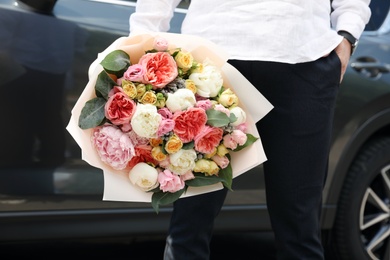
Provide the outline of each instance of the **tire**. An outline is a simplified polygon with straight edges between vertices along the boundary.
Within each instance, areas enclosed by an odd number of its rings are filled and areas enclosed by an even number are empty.
[[[344,260],[348,259],[355,260],[384,260],[390,259],[390,137],[383,137],[371,141],[364,146],[352,164],[346,178],[340,195],[335,223],[333,230],[333,247],[337,252],[338,258]]]

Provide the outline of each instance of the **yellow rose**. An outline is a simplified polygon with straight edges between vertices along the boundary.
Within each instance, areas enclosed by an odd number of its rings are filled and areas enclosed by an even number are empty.
[[[204,68],[203,64],[201,63],[193,62],[193,64],[192,68],[191,73],[202,73]]]
[[[217,148],[213,148],[215,149],[211,152],[213,153],[205,154],[204,155],[205,158],[210,158],[214,156],[217,152]]]
[[[219,156],[223,156],[229,153],[229,151],[226,147],[225,145],[221,144],[217,147],[217,153]]]
[[[225,89],[221,94],[218,99],[218,102],[224,106],[224,107],[228,107],[237,106],[239,101],[237,95],[230,89]]]
[[[156,103],[157,99],[157,98],[156,94],[152,91],[146,91],[142,97],[141,96],[140,102],[144,104],[150,104],[154,105]]]
[[[166,159],[167,155],[163,153],[162,147],[161,146],[157,146],[152,148],[151,154],[154,159],[158,161],[164,161]]]
[[[127,95],[132,99],[136,98],[137,96],[137,89],[134,83],[130,81],[124,80],[122,80],[122,86],[123,90],[126,94]]]
[[[187,79],[185,81],[185,85],[186,89],[187,89],[191,90],[195,95],[197,91],[197,90],[196,86],[193,80]]]
[[[160,145],[161,143],[162,145],[162,139],[160,138],[153,138],[149,139],[149,142],[151,146],[155,147]]]
[[[184,70],[184,71],[189,69],[192,67],[193,61],[193,57],[191,53],[182,51],[180,51],[176,54],[175,59],[176,62],[178,67]]]
[[[139,84],[136,86],[137,90],[137,99],[141,99],[144,94],[146,91],[146,85],[142,84]]]
[[[195,166],[193,170],[195,172],[199,172],[203,173],[208,176],[217,175],[219,171],[219,167],[218,166],[214,161],[206,159],[201,159],[195,162]]]
[[[174,153],[178,151],[182,148],[183,144],[183,143],[178,136],[174,135],[172,135],[166,143],[165,146],[165,150],[170,154]]]

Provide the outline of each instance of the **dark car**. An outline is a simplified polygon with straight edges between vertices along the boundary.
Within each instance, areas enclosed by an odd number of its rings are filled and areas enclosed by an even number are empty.
[[[149,203],[103,201],[104,180],[102,171],[82,161],[80,148],[66,131],[65,127],[69,120],[71,110],[88,81],[87,73],[89,66],[103,50],[119,37],[128,35],[129,29],[128,18],[135,9],[135,1],[71,0],[46,1],[42,0],[22,1],[0,0],[0,99],[1,126],[0,175],[0,243],[62,239],[102,238],[115,237],[135,237],[143,235],[164,235],[167,229],[172,207],[164,206],[157,215]],[[324,242],[327,248],[341,259],[388,259],[390,254],[390,26],[389,1],[371,0],[372,17],[361,38],[357,50],[351,59],[338,96],[327,180],[324,191],[322,223]],[[234,179],[233,187],[234,191],[229,193],[222,210],[216,221],[215,232],[271,231],[265,195],[262,167],[258,166]],[[171,23],[171,32],[178,32],[189,1],[182,1]],[[56,3],[51,13],[50,2]]]

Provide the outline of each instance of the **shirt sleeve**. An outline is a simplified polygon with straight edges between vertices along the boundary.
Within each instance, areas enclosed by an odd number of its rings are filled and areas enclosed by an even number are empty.
[[[170,22],[172,18],[174,13],[174,9],[177,7],[181,0],[138,0],[136,5],[136,9],[134,13],[130,16],[129,21],[130,34],[135,34],[138,32],[154,32],[158,31],[165,32],[169,31],[170,27]]]
[[[331,14],[331,19],[332,27],[337,31],[343,30],[348,32],[352,34],[355,38],[359,38],[364,30],[365,26],[368,22],[371,15],[371,11],[369,7],[370,0],[333,0],[332,5],[333,11]]]

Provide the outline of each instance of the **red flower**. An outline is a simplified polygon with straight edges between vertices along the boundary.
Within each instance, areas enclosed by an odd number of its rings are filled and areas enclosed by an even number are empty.
[[[205,125],[207,121],[207,117],[206,113],[203,109],[199,108],[193,108],[195,107],[187,109],[186,111],[180,111],[175,113],[173,118],[175,122],[175,126],[173,130],[176,135],[184,142],[182,143],[187,143],[193,140],[200,132]]]

